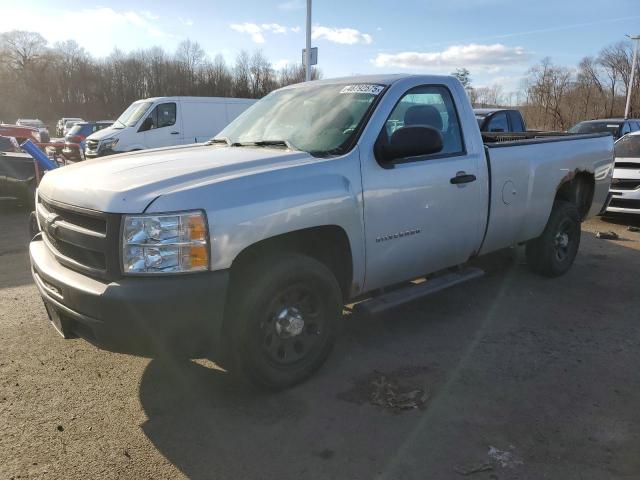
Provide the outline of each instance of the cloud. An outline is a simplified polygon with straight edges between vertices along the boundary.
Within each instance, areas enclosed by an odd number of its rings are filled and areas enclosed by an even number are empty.
[[[356,29],[350,28],[343,28],[327,27],[318,25],[313,27],[312,32],[312,39],[325,39],[333,43],[350,45],[359,44],[371,44],[373,40],[372,36],[366,33],[363,33]]]
[[[183,25],[189,27],[193,26],[194,25],[194,21],[192,19],[188,18],[186,18],[178,17],[179,22]]]
[[[293,11],[300,10],[304,8],[305,8],[305,3],[301,0],[290,0],[282,3],[278,4],[277,8],[280,10],[285,11]]]
[[[297,26],[290,28],[290,31],[293,33],[299,33],[301,31],[301,27],[300,26]]]
[[[151,11],[147,10],[142,10],[144,11],[139,12],[149,20],[154,21],[159,19],[160,18],[159,16],[152,13]]]
[[[253,42],[258,43],[265,43],[265,39],[263,34],[262,29],[259,25],[252,23],[245,22],[240,24],[231,24],[230,27],[231,29],[241,33],[245,33],[250,35]]]
[[[263,44],[266,40],[264,34],[267,32],[274,34],[287,34],[288,28],[276,23],[264,23],[260,25],[249,22],[242,22],[244,23],[230,24],[230,28],[240,33],[244,33],[250,35],[253,42]]]
[[[380,53],[370,62],[377,67],[391,67],[440,70],[460,67],[475,68],[479,70],[497,71],[503,67],[528,61],[533,56],[521,47],[509,47],[502,44],[483,45],[479,44],[469,44],[467,45],[453,45],[441,51],[431,52],[402,52],[391,54]]]
[[[263,30],[273,32],[271,33],[280,34],[286,34],[287,30],[285,26],[284,28],[283,26],[276,23],[272,23],[270,24],[262,24],[261,26]]]
[[[116,45],[128,49],[156,45],[161,41],[174,40],[176,36],[164,28],[159,20],[159,16],[148,10],[118,10],[108,7],[77,9],[58,8],[53,11],[30,9],[27,14],[24,7],[3,6],[0,21],[0,32],[14,29],[36,31],[42,35],[48,42],[53,43],[73,39],[94,55],[103,56],[111,52]],[[61,29],[61,25],[67,26]]]

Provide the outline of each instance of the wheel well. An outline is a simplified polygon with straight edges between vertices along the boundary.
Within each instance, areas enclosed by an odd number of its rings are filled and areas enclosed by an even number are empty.
[[[325,264],[334,274],[340,286],[345,300],[349,297],[353,275],[352,256],[348,237],[345,231],[339,226],[332,225],[311,228],[290,232],[265,239],[244,249],[234,260],[231,266],[231,281],[255,260],[270,254],[285,252],[292,252],[305,254]]]
[[[567,179],[562,183],[558,187],[555,199],[560,199],[574,203],[578,208],[582,221],[587,215],[592,203],[594,193],[595,183],[594,174],[587,172],[577,172],[569,179]]]

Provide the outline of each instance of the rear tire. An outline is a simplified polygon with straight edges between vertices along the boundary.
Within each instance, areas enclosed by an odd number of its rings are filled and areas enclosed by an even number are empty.
[[[301,382],[309,377],[324,363],[334,344],[343,305],[341,291],[335,276],[325,265],[310,257],[299,254],[276,254],[244,269],[235,282],[230,307],[228,322],[233,360],[232,369],[244,375],[252,382],[271,389],[283,389]]]
[[[539,237],[530,241],[526,245],[526,256],[529,267],[533,272],[549,277],[557,277],[567,272],[573,264],[579,248],[581,234],[580,217],[576,204],[558,199],[554,205],[545,229]]]

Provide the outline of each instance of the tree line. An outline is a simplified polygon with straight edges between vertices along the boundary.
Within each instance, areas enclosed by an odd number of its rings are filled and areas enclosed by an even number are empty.
[[[126,53],[116,49],[106,58],[94,58],[73,40],[49,45],[39,33],[25,31],[13,31],[0,34],[0,90],[2,94],[0,105],[0,121],[12,122],[19,117],[36,117],[50,123],[63,116],[78,116],[88,119],[115,118],[134,100],[156,96],[184,95],[259,98],[277,88],[304,80],[304,68],[301,64],[289,65],[277,71],[261,51],[239,53],[230,66],[220,54],[211,60],[197,42],[186,40],[180,43],[175,52],[168,52],[158,46]],[[556,65],[547,57],[526,72],[519,91],[506,95],[500,85],[476,88],[471,85],[471,73],[463,67],[453,72],[463,83],[473,104],[477,106],[517,105],[522,111],[529,128],[545,130],[564,130],[581,120],[623,115],[628,88],[632,88],[631,116],[640,116],[640,72],[630,86],[633,45],[627,41],[604,47],[597,55],[584,57],[576,67]],[[320,78],[320,72],[314,69],[312,78]]]
[[[627,93],[631,87],[630,117],[640,117],[640,70],[639,68],[631,86],[631,74],[633,55],[633,44],[629,42],[620,42],[603,48],[597,55],[586,56],[574,67],[556,65],[550,58],[544,58],[526,72],[522,81],[520,91],[506,95],[500,85],[476,88],[471,85],[471,73],[463,67],[452,73],[463,83],[474,106],[483,107],[506,105],[517,105],[524,115],[528,128],[544,130],[566,130],[581,120],[624,116]]]
[[[115,118],[133,101],[148,97],[181,95],[259,98],[279,87],[303,81],[305,77],[304,67],[300,64],[287,66],[277,71],[260,50],[251,53],[240,51],[232,65],[228,65],[220,54],[211,60],[197,42],[186,40],[180,43],[175,52],[170,53],[159,47],[138,50],[126,53],[116,49],[106,58],[94,58],[74,41],[70,40],[50,46],[39,33],[24,31],[12,31],[0,34],[0,90],[2,94],[0,105],[0,120],[10,124],[17,118],[39,118],[50,124],[64,116],[76,116],[93,120]],[[319,78],[320,72],[314,69],[312,78]]]

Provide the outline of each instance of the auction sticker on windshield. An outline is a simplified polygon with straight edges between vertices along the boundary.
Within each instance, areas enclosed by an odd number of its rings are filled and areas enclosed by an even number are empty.
[[[348,85],[343,88],[340,92],[341,94],[350,93],[365,93],[374,95],[378,95],[384,88],[384,85],[368,84],[356,84],[352,85]]]

